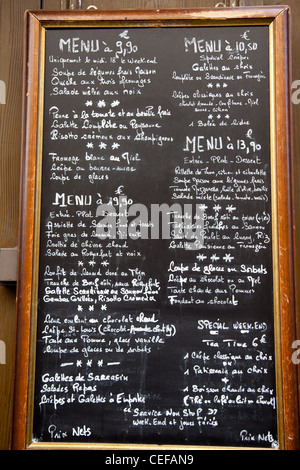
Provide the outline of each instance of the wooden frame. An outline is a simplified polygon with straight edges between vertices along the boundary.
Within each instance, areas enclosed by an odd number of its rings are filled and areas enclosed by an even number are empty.
[[[28,433],[31,426],[30,405],[29,401],[34,373],[33,351],[34,345],[34,320],[32,304],[36,295],[34,280],[38,253],[35,230],[39,214],[39,182],[41,143],[41,126],[43,73],[44,35],[45,28],[60,27],[114,27],[118,26],[131,27],[137,25],[145,27],[235,25],[268,25],[270,33],[271,109],[271,147],[273,163],[272,190],[275,308],[277,312],[275,317],[278,392],[279,408],[278,421],[280,429],[280,448],[286,450],[297,449],[299,445],[299,426],[297,380],[296,366],[291,362],[291,346],[295,338],[295,311],[296,307],[295,294],[293,214],[293,194],[291,168],[290,96],[289,10],[285,7],[270,7],[256,8],[146,11],[117,11],[105,12],[93,11],[51,12],[39,11],[26,13],[26,32],[25,51],[27,58],[24,70],[25,81],[24,94],[24,130],[22,142],[23,159],[22,176],[22,191],[19,254],[18,291],[17,305],[18,313],[14,413],[12,439],[12,449],[91,448],[91,444],[66,444],[32,443]],[[120,446],[97,444],[93,448],[106,448],[141,449],[145,446]],[[150,450],[156,446],[146,446]]]

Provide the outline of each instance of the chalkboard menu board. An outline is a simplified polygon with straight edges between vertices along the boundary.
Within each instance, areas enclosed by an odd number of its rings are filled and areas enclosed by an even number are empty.
[[[271,144],[272,72],[270,26],[267,22],[204,24],[163,24],[123,22],[84,24],[44,26],[40,68],[38,152],[34,234],[33,296],[34,322],[31,350],[34,365],[29,398],[32,420],[29,436],[33,444],[97,444],[254,447],[278,449],[280,440],[276,347],[276,261],[274,228],[278,222],[274,210],[273,168]]]

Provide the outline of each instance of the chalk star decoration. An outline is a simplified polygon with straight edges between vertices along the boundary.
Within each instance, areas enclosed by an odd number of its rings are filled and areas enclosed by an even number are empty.
[[[226,208],[226,210],[230,213],[234,212],[236,209],[237,208],[232,205],[228,205]]]
[[[106,106],[106,102],[103,100],[99,100],[97,104],[98,107],[101,108],[105,107]]]
[[[200,261],[205,261],[203,260],[207,259],[207,256],[203,255],[204,254],[200,254],[195,258]]]
[[[120,103],[120,101],[119,100],[115,100],[111,103],[111,107],[115,107],[119,105]]]
[[[227,262],[231,263],[231,261],[235,258],[229,254],[226,254],[223,258],[224,261]]]

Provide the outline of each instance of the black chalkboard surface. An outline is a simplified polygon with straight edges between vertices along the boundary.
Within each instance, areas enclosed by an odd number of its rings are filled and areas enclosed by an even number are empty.
[[[37,224],[36,313],[31,438],[33,443],[147,444],[172,445],[279,448],[276,340],[276,312],[273,268],[276,264],[274,231],[273,170],[271,146],[271,98],[270,25],[263,22],[256,24],[225,24],[158,27],[143,24],[79,25],[45,27],[42,82],[40,150],[40,186]]]

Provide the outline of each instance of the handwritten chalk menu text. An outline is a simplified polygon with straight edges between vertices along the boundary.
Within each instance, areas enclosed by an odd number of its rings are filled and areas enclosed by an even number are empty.
[[[35,442],[78,442],[228,446],[278,448],[274,344],[271,199],[269,125],[269,32],[267,26],[225,26],[221,27],[170,27],[46,29],[38,307],[33,438]]]

